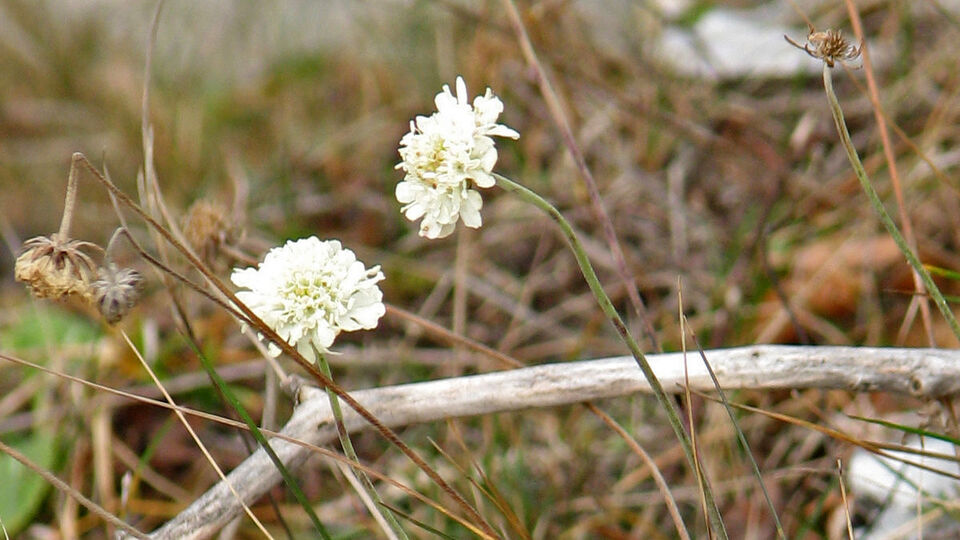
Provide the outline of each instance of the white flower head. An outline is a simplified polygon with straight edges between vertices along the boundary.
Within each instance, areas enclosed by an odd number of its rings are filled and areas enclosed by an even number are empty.
[[[377,283],[385,278],[379,266],[367,269],[351,250],[343,248],[338,240],[319,241],[315,236],[288,242],[284,246],[271,249],[258,268],[235,269],[231,277],[234,284],[245,289],[235,294],[243,302],[281,337],[293,346],[308,360],[316,362],[315,350],[326,353],[340,332],[375,328],[385,312],[381,291]],[[272,355],[278,356],[281,349],[271,342],[267,348]]]
[[[459,219],[467,226],[475,229],[481,225],[482,197],[471,187],[488,188],[496,184],[492,172],[498,156],[492,136],[519,138],[519,133],[495,121],[503,110],[503,104],[488,87],[484,95],[476,97],[471,106],[463,79],[459,76],[456,81],[456,97],[446,84],[434,100],[438,110],[429,117],[419,116],[410,124],[410,131],[401,139],[399,151],[402,161],[396,167],[405,171],[405,178],[396,186],[396,198],[405,205],[400,210],[412,221],[422,218],[419,235],[432,239],[445,237],[452,233]]]

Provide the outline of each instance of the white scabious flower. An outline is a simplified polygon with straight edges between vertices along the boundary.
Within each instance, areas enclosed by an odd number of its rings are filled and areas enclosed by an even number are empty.
[[[422,218],[419,235],[432,239],[445,237],[452,233],[459,218],[469,227],[477,229],[481,224],[482,197],[471,187],[490,188],[496,183],[491,173],[498,156],[492,136],[519,138],[519,133],[495,121],[503,110],[503,104],[488,87],[484,95],[476,97],[471,106],[463,79],[459,76],[456,81],[456,97],[446,84],[435,99],[437,111],[429,117],[419,116],[410,124],[411,130],[401,139],[399,153],[403,161],[395,167],[405,172],[405,178],[396,186],[396,198],[405,205],[400,210],[412,221]]]
[[[351,250],[343,248],[338,240],[321,241],[314,236],[289,242],[284,245],[270,250],[258,268],[235,269],[231,277],[234,284],[245,289],[236,293],[237,297],[278,334],[310,361],[316,362],[315,350],[327,353],[339,332],[375,328],[385,312],[381,291],[377,283],[385,278],[379,266],[367,269]],[[271,342],[267,348],[272,355],[278,356],[281,349]]]

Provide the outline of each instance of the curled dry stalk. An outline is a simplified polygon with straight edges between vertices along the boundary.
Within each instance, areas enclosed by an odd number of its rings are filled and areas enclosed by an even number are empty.
[[[667,415],[669,422],[677,437],[692,470],[697,471],[699,464],[690,437],[684,427],[674,401],[668,396],[645,356],[603,288],[579,239],[571,226],[559,211],[551,204],[534,192],[504,176],[493,173],[498,185],[536,207],[545,213],[559,226],[575,257],[582,273],[601,309],[629,349],[633,357],[649,384],[655,396]],[[705,500],[707,517],[716,535],[724,539],[728,538],[712,489],[705,477],[697,476]]]
[[[324,388],[328,388],[376,429],[389,442],[400,450],[446,493],[452,498],[487,537],[495,538],[500,537],[488,522],[451,486],[391,429],[385,425],[357,401],[344,389],[322,373],[316,366],[307,360],[292,346],[282,338],[237,297],[229,287],[206,267],[191,250],[179,241],[162,225],[109,180],[80,153],[75,153],[74,158],[86,168],[117,200],[136,214],[142,219],[168,243],[184,256],[193,267],[197,270],[244,315],[244,320],[296,362]]]

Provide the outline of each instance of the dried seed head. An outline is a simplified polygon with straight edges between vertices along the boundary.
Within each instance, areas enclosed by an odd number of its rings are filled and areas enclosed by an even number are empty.
[[[109,262],[98,270],[98,279],[91,285],[93,300],[101,314],[109,324],[114,324],[122,319],[134,306],[139,299],[143,288],[143,276],[135,270],[130,268],[118,268],[113,262]]]
[[[55,233],[48,237],[35,237],[24,243],[23,250],[15,262],[15,279],[26,284],[35,297],[60,299],[73,295],[86,299],[91,297],[90,281],[95,272],[95,265],[92,260],[82,249],[99,247],[94,244],[83,241],[71,240]]]
[[[836,61],[847,65],[861,56],[863,44],[856,46],[849,43],[839,30],[828,29],[824,31],[816,31],[811,27],[807,39],[807,43],[803,45],[798,44],[788,37],[784,36],[790,44],[805,51],[812,57],[822,60],[830,67],[834,67]]]
[[[183,230],[186,238],[191,247],[203,260],[209,264],[213,262],[219,252],[221,246],[233,243],[236,239],[237,232],[228,216],[227,210],[218,203],[201,199],[195,202],[189,209],[183,221]]]

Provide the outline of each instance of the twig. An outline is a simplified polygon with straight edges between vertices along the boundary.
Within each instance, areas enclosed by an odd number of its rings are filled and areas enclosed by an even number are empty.
[[[650,392],[650,387],[631,356],[536,366],[494,373],[352,392],[352,396],[387,426],[396,427],[445,419],[574,404],[579,402]],[[938,397],[960,392],[960,350],[838,347],[814,347],[763,345],[705,351],[721,387],[727,390],[744,389],[766,390],[790,388],[842,389],[852,391],[883,391],[923,397]],[[152,539],[206,538],[228,522],[240,509],[227,487],[219,484],[210,489],[183,512],[151,535]],[[338,438],[324,389],[303,386],[300,392],[301,402],[281,433],[315,445],[330,443]],[[248,503],[257,499],[280,480],[279,473],[261,450],[247,459],[228,476]],[[647,356],[663,388],[679,394],[685,377],[682,352]],[[271,441],[280,458],[291,467],[304,462],[312,451],[287,441]],[[713,391],[715,386],[702,362],[688,365],[689,385],[694,390]],[[348,431],[357,431],[369,426],[353,412],[345,409],[344,422]]]

